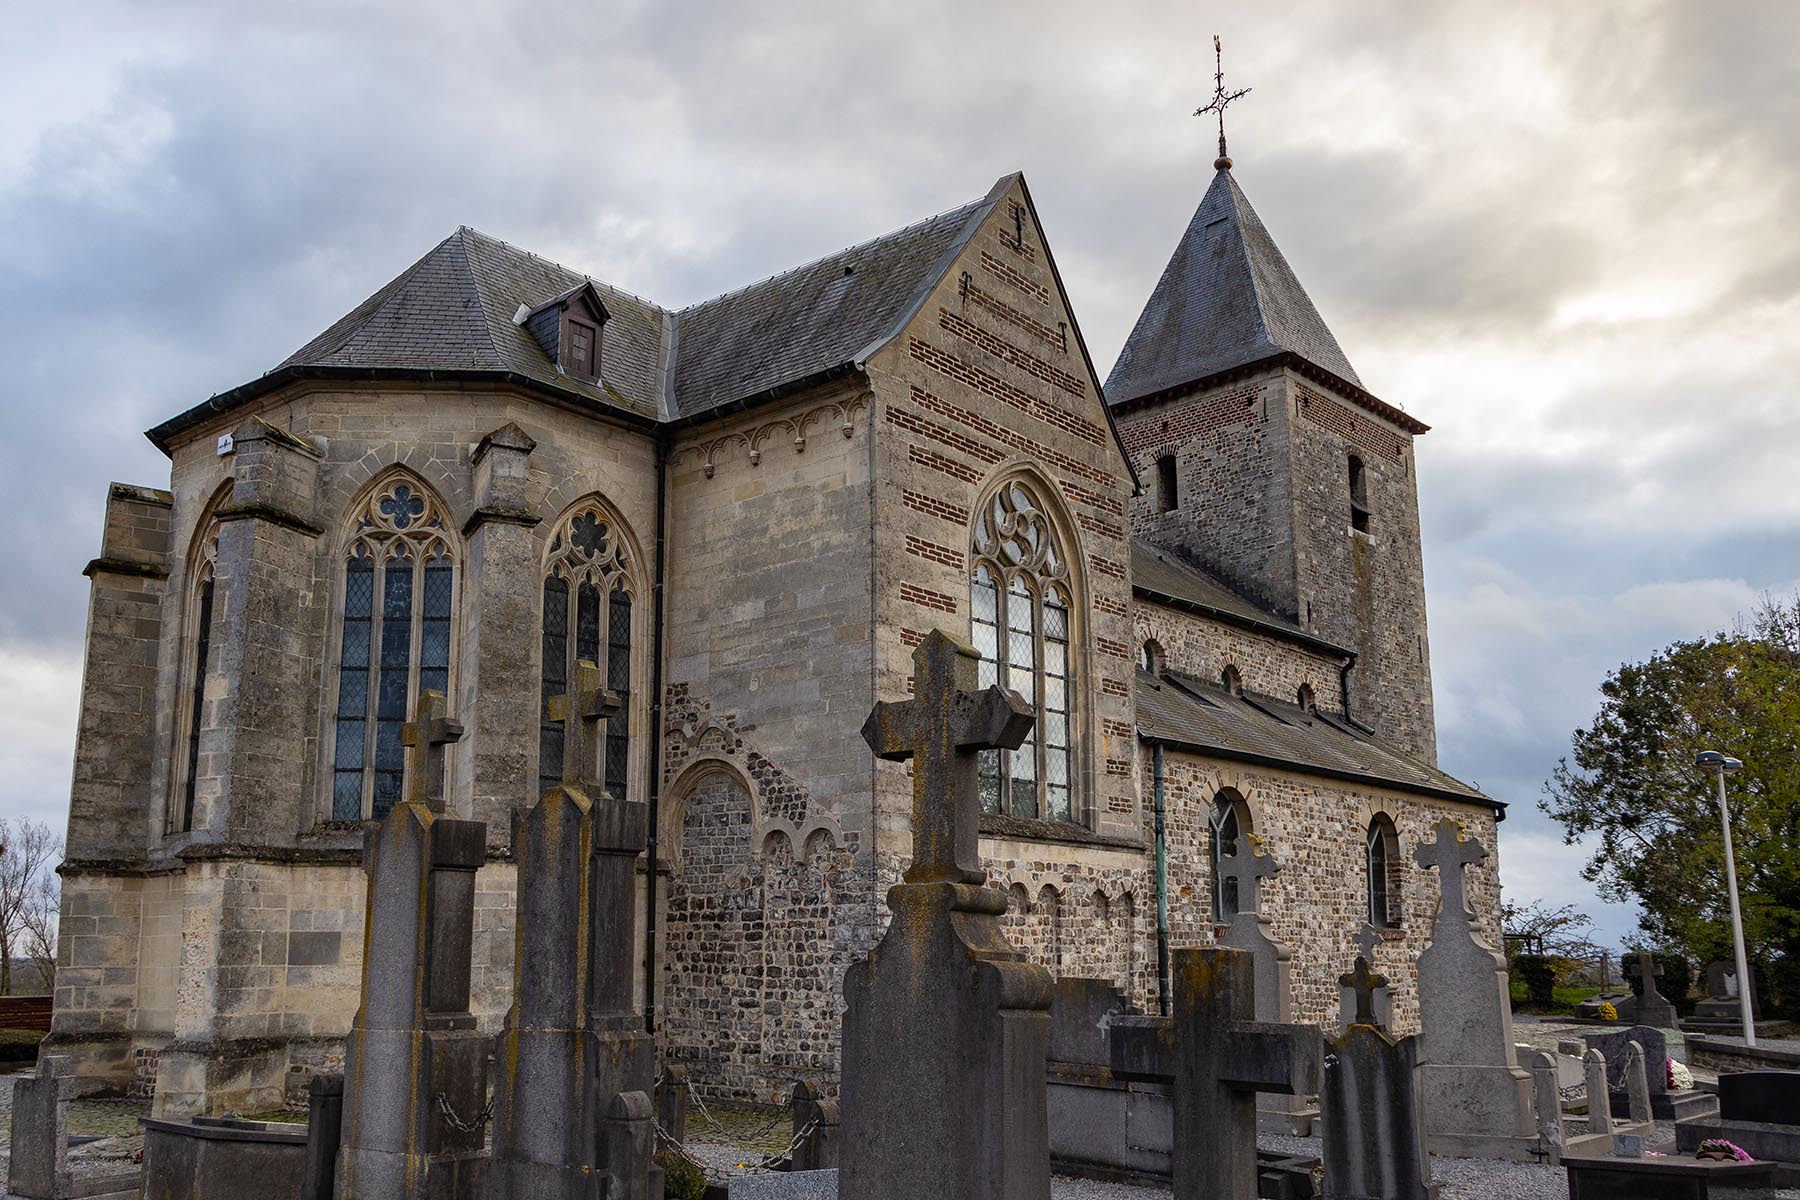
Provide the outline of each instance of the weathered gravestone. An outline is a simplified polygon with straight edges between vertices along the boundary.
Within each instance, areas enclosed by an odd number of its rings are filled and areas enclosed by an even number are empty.
[[[1260,881],[1278,876],[1280,868],[1273,855],[1255,853],[1254,839],[1242,838],[1235,853],[1219,858],[1221,886],[1238,900],[1220,944],[1248,952],[1252,957],[1257,1021],[1286,1024],[1292,1022],[1291,950],[1269,935],[1274,923],[1260,912]],[[1297,1095],[1262,1093],[1257,1096],[1258,1109],[1289,1124],[1288,1132],[1302,1136],[1310,1132],[1309,1097],[1318,1091],[1316,1082]]]
[[[1694,1012],[1696,1023],[1726,1029],[1735,1029],[1741,1021],[1740,996],[1740,984],[1734,962],[1713,961],[1707,967],[1707,996],[1695,1004]],[[1749,997],[1753,1021],[1756,1013],[1754,983],[1752,979]]]
[[[71,1060],[63,1056],[47,1055],[39,1059],[35,1074],[17,1078],[13,1084],[10,1136],[10,1155],[7,1192],[31,1200],[57,1200],[70,1194],[70,1176],[67,1153],[67,1098],[64,1091]]]
[[[460,739],[463,727],[446,716],[443,694],[426,690],[403,734],[410,760],[408,796],[366,835],[364,859],[367,887],[361,1002],[345,1046],[345,1087],[338,1185],[343,1200],[462,1200],[478,1195],[485,1163],[481,1118],[487,1090],[487,1042],[469,1009],[475,875],[485,859],[486,824],[444,817],[442,761],[445,746]]]
[[[1317,1026],[1272,1024],[1254,1020],[1254,961],[1246,951],[1228,948],[1182,948],[1172,952],[1173,1017],[1116,1017],[1111,1025],[1112,1070],[1123,1079],[1171,1078],[1174,1097],[1173,1200],[1253,1200],[1258,1194],[1255,1094],[1263,1091],[1292,1095],[1315,1086],[1320,1073],[1321,1041]]]
[[[1049,974],[1007,943],[999,925],[1007,897],[986,886],[978,851],[977,755],[984,750],[1018,748],[1032,729],[1032,713],[1014,693],[993,685],[977,692],[978,655],[970,646],[936,629],[914,651],[914,700],[877,703],[862,731],[869,746],[881,759],[912,761],[912,860],[901,882],[887,892],[893,917],[879,945],[846,973],[841,1086],[840,1194],[846,1200],[899,1200],[904,1197],[953,1196],[961,1200],[1046,1200],[1049,1184],[1045,1079],[1051,993]]]
[[[1461,824],[1445,816],[1438,824],[1434,842],[1416,847],[1414,859],[1423,868],[1438,868],[1440,899],[1430,943],[1417,961],[1420,1020],[1421,1093],[1432,1150],[1441,1155],[1535,1159],[1538,1139],[1531,1078],[1518,1064],[1513,1039],[1509,985],[1504,956],[1477,938],[1466,896],[1463,868],[1487,857],[1480,843],[1463,835]]]
[[[1628,1119],[1633,1123],[1642,1124],[1653,1120],[1647,1077],[1646,1059],[1642,1044],[1634,1041],[1629,1044],[1625,1058],[1623,1089],[1625,1095]]]
[[[1355,997],[1351,1026],[1336,1039],[1325,1038],[1320,1101],[1323,1126],[1324,1200],[1435,1200],[1438,1191],[1431,1180],[1423,1121],[1417,1098],[1417,1037],[1393,1041],[1375,1024],[1374,993],[1388,981],[1371,971],[1366,957],[1358,955],[1352,971],[1339,978]]]
[[[1675,1005],[1661,994],[1656,986],[1656,980],[1663,976],[1651,951],[1640,951],[1636,956],[1641,989],[1635,1007],[1635,1020],[1638,1025],[1664,1029],[1676,1029],[1678,1021]]]
[[[1560,1071],[1556,1053],[1543,1049],[1531,1048],[1522,1051],[1522,1064],[1532,1077],[1539,1142],[1539,1154],[1542,1159],[1554,1163],[1559,1162],[1567,1141],[1562,1119]]]
[[[631,1005],[635,861],[646,843],[646,805],[609,796],[599,785],[602,722],[618,710],[618,695],[604,688],[596,666],[580,662],[571,693],[550,700],[550,717],[565,724],[563,781],[514,822],[514,847],[519,873],[516,907],[514,998],[497,1041],[493,1152],[488,1195],[495,1200],[590,1200],[597,1192],[610,1200],[643,1200],[662,1191],[661,1169],[652,1166],[654,1065],[650,1041]]]
[[[1634,1043],[1640,1048],[1652,1115],[1657,1119],[1672,1120],[1702,1115],[1715,1110],[1716,1101],[1711,1095],[1696,1090],[1674,1091],[1668,1087],[1668,1062],[1674,1048],[1684,1044],[1679,1034],[1639,1024],[1620,1031],[1583,1035],[1586,1045],[1603,1056],[1612,1085],[1611,1097],[1613,1116],[1624,1117],[1629,1112],[1626,1088],[1629,1049]]]
[[[792,1094],[792,1147],[789,1170],[797,1172],[837,1169],[839,1158],[838,1150],[841,1115],[838,1103],[824,1098],[819,1088],[809,1080],[795,1084]]]
[[[1609,1102],[1610,1089],[1606,1061],[1598,1051],[1590,1049],[1583,1058],[1588,1105],[1587,1129],[1589,1134],[1609,1138],[1613,1127],[1611,1106]]]
[[[1392,990],[1384,976],[1376,975],[1380,983],[1372,987],[1368,1003],[1373,1019],[1371,1023],[1385,1032],[1392,1030]],[[1361,1001],[1357,989],[1344,982],[1347,977],[1340,977],[1340,1031],[1346,1031],[1358,1022],[1357,1015]],[[1379,964],[1375,952],[1383,943],[1378,930],[1366,921],[1356,941],[1360,956],[1373,973]]]

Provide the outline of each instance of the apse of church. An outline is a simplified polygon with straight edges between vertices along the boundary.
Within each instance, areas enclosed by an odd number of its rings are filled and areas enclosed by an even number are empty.
[[[622,701],[599,742],[604,786],[652,806],[652,850],[640,870],[638,999],[662,1055],[710,1093],[765,1096],[836,1072],[844,969],[876,942],[910,846],[910,767],[871,760],[857,731],[875,699],[909,692],[912,648],[939,627],[978,649],[983,680],[1013,688],[1038,714],[1024,746],[983,756],[981,846],[992,884],[1010,896],[1009,937],[1057,973],[1109,979],[1154,1010],[1160,948],[1215,941],[1238,900],[1213,884],[1218,852],[1254,839],[1281,862],[1259,905],[1294,951],[1296,980],[1323,978],[1367,919],[1416,952],[1436,893],[1408,849],[1443,812],[1488,837],[1497,806],[1435,768],[1411,454],[1414,433],[1314,341],[1268,353],[1257,334],[1217,361],[1192,358],[1184,332],[1127,346],[1154,389],[1102,389],[1023,178],[1006,176],[981,200],[697,306],[671,311],[464,228],[270,373],[151,430],[172,461],[169,491],[114,485],[92,587],[53,1039],[91,1087],[155,1091],[159,1112],[268,1108],[338,1062],[362,964],[363,833],[407,788],[400,734],[421,689],[443,690],[466,733],[447,752],[448,809],[488,824],[488,860],[477,876],[472,1011],[491,1030],[507,1005],[515,940],[511,819],[559,775],[565,747],[544,706],[588,662]],[[1481,920],[1495,922],[1492,862],[1469,873]],[[1306,983],[1295,1012],[1324,1023],[1338,998]]]

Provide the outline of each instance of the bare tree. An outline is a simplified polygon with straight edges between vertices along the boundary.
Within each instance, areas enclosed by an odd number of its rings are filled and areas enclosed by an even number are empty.
[[[0,817],[0,995],[12,994],[11,968],[14,951],[26,948],[32,940],[28,931],[35,911],[45,923],[54,924],[54,900],[46,898],[45,877],[54,878],[52,871],[62,851],[62,841],[48,825],[25,818],[9,821]],[[53,946],[55,932],[46,929]],[[47,902],[50,906],[48,913],[43,912]]]
[[[52,870],[47,869],[40,872],[37,882],[22,909],[22,952],[29,959],[47,994],[54,994],[55,969],[60,901],[60,877]]]

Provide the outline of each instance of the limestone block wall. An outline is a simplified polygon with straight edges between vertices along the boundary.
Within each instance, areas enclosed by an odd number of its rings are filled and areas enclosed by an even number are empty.
[[[877,435],[874,620],[877,638],[875,691],[883,698],[903,697],[910,688],[912,650],[934,626],[970,637],[970,550],[975,510],[1002,480],[1021,472],[1042,492],[1071,567],[1078,602],[1071,644],[1076,823],[1106,835],[1135,836],[1139,817],[1131,769],[1134,741],[1130,682],[1134,658],[1125,505],[1133,481],[1113,434],[1045,240],[1022,186],[1016,182],[981,225],[905,331],[870,361]],[[907,765],[883,763],[878,770],[877,852],[885,869],[903,865],[909,853],[910,787]]]
[[[1176,609],[1139,599],[1134,601],[1133,614],[1138,645],[1154,639],[1163,649],[1167,666],[1209,681],[1217,681],[1226,665],[1237,667],[1245,689],[1292,702],[1303,684],[1310,687],[1319,706],[1334,710],[1341,709],[1340,660],[1292,642],[1219,623]]]
[[[1287,382],[1284,372],[1275,369],[1214,386],[1179,392],[1151,402],[1131,405],[1117,414],[1120,436],[1146,485],[1144,493],[1128,501],[1131,533],[1160,545],[1179,548],[1234,586],[1285,614],[1298,614],[1293,532],[1293,480],[1289,468],[1289,427],[1285,417]],[[1165,512],[1155,463],[1166,454],[1176,457],[1177,506]]]
[[[150,731],[157,705],[156,671],[170,538],[171,496],[163,491],[113,483],[109,488],[100,554],[84,570],[91,581],[82,692],[78,719],[66,856],[88,860],[122,860],[140,856],[144,847],[156,742]]]
[[[481,641],[470,623],[483,602],[535,614],[540,606],[540,564],[560,515],[585,496],[600,495],[619,513],[633,543],[644,593],[653,568],[655,450],[650,435],[496,387],[441,385],[413,388],[392,385],[296,385],[264,400],[260,411],[279,416],[283,432],[303,440],[317,451],[317,535],[248,520],[264,541],[295,541],[284,570],[260,583],[280,598],[281,633],[303,665],[299,684],[253,698],[260,719],[287,736],[265,750],[299,797],[299,812],[277,808],[235,839],[263,845],[358,848],[354,833],[329,830],[327,697],[334,672],[342,553],[351,508],[365,488],[386,470],[403,467],[444,501],[458,555],[459,612],[452,634],[452,691],[484,668],[496,693],[513,685],[526,712],[536,714],[537,638],[516,638],[511,660],[475,659]],[[170,573],[159,656],[153,846],[173,851],[189,840],[171,829],[166,810],[174,787],[182,668],[192,650],[182,631],[190,550],[226,483],[239,473],[235,455],[218,456],[214,439],[244,420],[242,413],[195,430],[173,450]],[[489,822],[491,834],[504,840],[513,804],[535,800],[536,724],[528,720],[508,732],[513,745],[471,738],[449,755],[447,791],[453,811]],[[483,439],[511,422],[537,444],[527,457],[519,499],[504,522],[527,540],[513,558],[476,558],[471,552],[483,524],[474,518],[495,485],[478,480],[476,452]],[[641,663],[633,716],[641,729],[648,716],[649,603],[636,605]],[[642,749],[633,776],[642,783],[649,758]]]

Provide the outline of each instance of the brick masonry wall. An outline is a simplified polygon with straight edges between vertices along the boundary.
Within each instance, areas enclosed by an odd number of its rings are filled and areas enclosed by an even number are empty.
[[[1341,707],[1338,662],[1290,642],[1215,622],[1187,612],[1139,600],[1132,605],[1138,647],[1153,639],[1163,648],[1167,666],[1213,682],[1219,679],[1226,665],[1236,666],[1245,689],[1286,700],[1295,700],[1302,685],[1311,686],[1317,705],[1334,710]]]
[[[1043,240],[1017,185],[973,235],[909,327],[868,364],[875,405],[875,695],[904,696],[910,683],[912,648],[934,626],[970,637],[968,568],[974,511],[1008,475],[1025,472],[1050,503],[1080,599],[1071,651],[1078,706],[1077,820],[1096,830],[1131,835],[1137,827],[1137,798],[1130,778],[1108,771],[1108,762],[1130,759],[1132,711],[1128,686],[1135,654],[1124,565],[1130,558],[1124,514],[1131,477],[1112,437],[1092,373],[1070,331],[1074,325]],[[876,849],[884,872],[899,872],[909,856],[910,787],[908,766],[884,763],[878,770]]]

